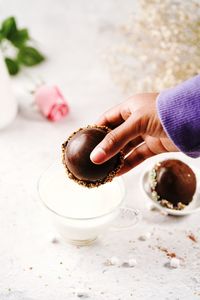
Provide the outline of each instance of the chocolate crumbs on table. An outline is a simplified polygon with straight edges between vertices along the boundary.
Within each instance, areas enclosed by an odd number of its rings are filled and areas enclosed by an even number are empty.
[[[171,252],[166,249],[166,248],[158,246],[157,248],[161,251],[167,254],[165,255],[170,258],[173,258],[177,257],[176,253],[175,252]]]
[[[191,233],[186,236],[191,240],[196,243],[198,242],[197,239],[194,234]]]

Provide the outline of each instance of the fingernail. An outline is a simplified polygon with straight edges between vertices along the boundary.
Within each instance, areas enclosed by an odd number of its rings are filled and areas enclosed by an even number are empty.
[[[98,147],[96,148],[92,151],[92,152],[90,156],[90,158],[92,161],[93,162],[99,164],[97,163],[102,163],[106,157],[106,153],[105,152],[102,148]]]

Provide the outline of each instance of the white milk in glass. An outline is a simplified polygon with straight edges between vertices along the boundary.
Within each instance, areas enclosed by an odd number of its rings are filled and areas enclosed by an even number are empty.
[[[14,98],[14,96],[12,92],[10,79],[1,53],[0,51],[0,129],[1,129],[7,126],[13,121],[16,116],[17,110],[17,104]]]
[[[119,213],[119,209],[124,197],[124,187],[119,184],[119,180],[115,179],[110,183],[105,184],[97,188],[90,188],[83,187],[68,178],[63,166],[59,166],[45,175],[40,182],[39,189],[40,196],[47,209],[53,217],[58,231],[67,239],[75,240],[94,239],[116,218]]]

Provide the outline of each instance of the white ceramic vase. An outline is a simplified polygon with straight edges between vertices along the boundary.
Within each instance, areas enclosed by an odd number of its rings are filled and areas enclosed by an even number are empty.
[[[10,124],[12,123],[16,116],[17,112],[17,102],[15,99],[13,91],[12,92],[11,82],[5,63],[2,54],[0,50],[0,129],[2,129],[6,127]]]

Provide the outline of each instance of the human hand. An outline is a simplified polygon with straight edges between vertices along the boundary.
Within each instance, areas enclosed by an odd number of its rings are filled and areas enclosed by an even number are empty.
[[[106,161],[123,149],[125,156],[124,165],[118,174],[121,175],[127,172],[148,158],[161,153],[179,151],[172,141],[167,135],[164,130],[161,123],[156,110],[156,99],[158,95],[157,93],[144,93],[142,94],[137,94],[129,98],[128,100],[109,110],[102,115],[96,124],[100,126],[104,125],[112,129],[101,142],[92,152],[90,157],[93,163],[100,164]]]

